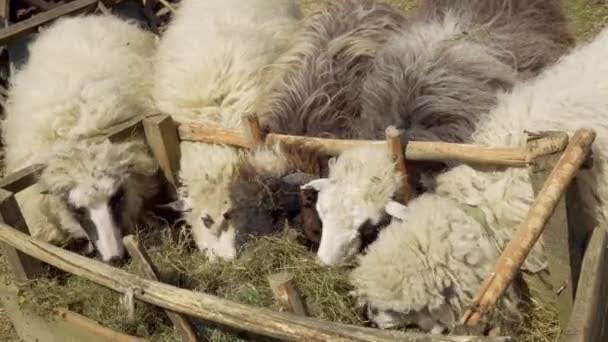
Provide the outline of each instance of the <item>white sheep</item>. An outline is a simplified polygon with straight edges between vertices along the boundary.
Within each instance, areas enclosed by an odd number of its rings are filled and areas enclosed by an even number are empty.
[[[104,261],[120,259],[124,253],[121,241],[121,232],[140,212],[141,202],[156,193],[156,182],[150,182],[157,168],[156,163],[149,155],[143,142],[136,140],[120,144],[112,144],[107,141],[96,142],[91,138],[113,125],[152,111],[150,70],[153,64],[152,57],[156,47],[155,37],[137,27],[116,17],[101,15],[90,15],[59,19],[39,35],[29,46],[29,59],[12,78],[6,106],[7,117],[3,124],[3,136],[6,149],[6,171],[10,173],[36,163],[48,164],[39,183],[19,194],[17,198],[33,236],[54,243],[61,243],[65,238],[88,239]]]
[[[404,137],[413,140],[445,141],[459,143],[469,142],[477,121],[495,105],[498,92],[510,89],[522,75],[516,68],[520,63],[536,71],[568,50],[568,44],[561,41],[565,38],[555,34],[554,29],[562,33],[564,21],[559,14],[561,7],[558,1],[543,1],[503,0],[489,3],[481,0],[439,1],[448,5],[443,16],[416,22],[388,41],[378,55],[363,87],[362,98],[363,110],[359,119],[353,121],[360,137],[377,138],[389,124],[405,131]],[[317,205],[323,228],[318,255],[322,263],[331,265],[344,262],[364,246],[358,230],[363,226],[377,225],[386,214],[385,208],[399,187],[398,178],[393,172],[393,163],[387,154],[364,148],[343,154],[331,169],[329,179],[316,180],[304,187],[319,190]],[[425,184],[425,176],[444,166],[437,162],[409,170],[414,188],[432,188],[432,184]],[[522,36],[545,42],[547,47],[531,53]],[[553,19],[558,27],[552,28],[545,24]],[[496,41],[512,43],[503,46]],[[478,24],[479,17],[487,18]],[[422,178],[421,187],[417,179]]]
[[[184,0],[160,42],[156,60],[154,99],[159,110],[170,115],[178,122],[212,123],[227,129],[243,130],[242,115],[252,111],[259,89],[259,74],[262,68],[273,62],[286,45],[301,15],[295,0],[251,0],[247,1],[231,0]],[[185,217],[192,230],[197,246],[211,259],[219,258],[232,259],[236,252],[231,239],[224,233],[230,225],[228,211],[232,205],[228,190],[236,164],[244,153],[232,147],[198,143],[185,142],[181,144],[180,200],[172,206],[188,212]]]
[[[437,177],[437,190],[413,200],[399,215],[403,222],[396,221],[380,233],[379,238],[359,260],[359,266],[352,272],[351,281],[361,303],[369,305],[372,318],[379,326],[390,327],[407,324],[415,324],[427,329],[453,328],[455,322],[450,318],[459,317],[471,302],[471,294],[479,289],[483,278],[487,277],[496,260],[496,251],[502,250],[510,239],[519,223],[525,218],[533,200],[533,192],[526,169],[509,169],[487,168],[482,171],[463,164]],[[560,130],[571,133],[579,128],[594,128],[597,134],[593,149],[594,156],[593,169],[580,171],[577,183],[586,209],[601,224],[606,223],[608,198],[608,86],[608,62],[605,57],[608,53],[608,29],[604,29],[593,41],[580,46],[536,78],[517,85],[512,91],[499,95],[499,104],[479,123],[473,136],[473,143],[495,146],[521,146],[527,140],[524,131]],[[543,255],[541,245],[537,244],[522,268],[534,272],[544,269],[547,265]],[[447,303],[446,312],[449,319],[445,320],[439,312],[432,311]],[[506,311],[516,318],[516,312],[512,307]]]

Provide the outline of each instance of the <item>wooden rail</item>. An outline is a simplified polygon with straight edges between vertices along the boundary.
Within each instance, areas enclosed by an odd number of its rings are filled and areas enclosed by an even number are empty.
[[[0,242],[6,243],[22,252],[65,271],[121,293],[132,291],[137,299],[156,306],[179,313],[207,320],[235,328],[266,336],[292,341],[348,341],[455,342],[469,342],[484,341],[495,342],[512,341],[510,337],[442,336],[433,336],[426,334],[411,334],[395,331],[388,331],[336,323],[285,313],[276,312],[268,309],[252,307],[236,303],[207,294],[185,290],[177,287],[142,278],[125,271],[35,239],[4,224],[0,224]]]

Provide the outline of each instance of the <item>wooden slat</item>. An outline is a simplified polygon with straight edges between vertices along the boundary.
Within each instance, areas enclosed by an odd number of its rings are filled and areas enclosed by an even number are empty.
[[[607,227],[600,226],[593,231],[584,256],[580,279],[580,285],[578,288],[571,318],[567,329],[562,335],[560,342],[585,342],[608,341],[608,255],[607,251],[608,239],[606,231]]]
[[[64,322],[77,329],[81,330],[105,340],[116,342],[149,342],[148,340],[129,335],[113,330],[102,325],[95,321],[77,313],[71,311],[65,308],[55,308],[52,313],[53,318]]]
[[[410,187],[407,167],[405,159],[404,149],[401,143],[401,135],[395,126],[391,126],[386,129],[385,134],[389,152],[395,164],[396,170],[401,177],[401,185],[398,194],[400,201],[404,204],[408,203],[413,195]]]
[[[18,193],[24,190],[37,182],[38,177],[44,169],[46,167],[42,164],[35,164],[28,167],[22,169],[18,171],[11,173],[5,177],[0,180],[0,188],[13,193]]]
[[[40,26],[55,20],[63,16],[75,14],[89,10],[95,9],[97,4],[97,0],[77,0],[61,5],[23,21],[11,25],[7,28],[0,30],[0,45],[6,45],[28,34],[33,32]]]
[[[173,121],[171,117],[167,115],[155,115],[146,118],[143,122],[146,138],[154,156],[158,162],[166,178],[174,187],[178,187],[178,176],[180,161],[180,153],[179,138],[177,130],[177,126]]]
[[[543,238],[545,253],[549,266],[549,279],[552,286],[547,293],[543,294],[542,298],[549,298],[551,302],[554,302],[558,309],[561,327],[565,329],[569,321],[574,299],[574,279],[572,273],[569,241],[570,237],[565,196],[562,196],[557,205],[543,232]],[[530,134],[528,141],[528,155],[533,156],[530,160],[529,175],[536,198],[540,192],[545,182],[562,155],[558,153],[545,154],[548,149],[546,143],[551,142],[552,131],[541,134]],[[556,137],[561,144],[567,144],[567,140],[561,140],[561,134],[556,132]],[[543,141],[539,139],[542,135],[550,138]]]
[[[8,265],[17,279],[23,281],[35,278],[42,273],[43,269],[41,262],[17,250],[11,246],[3,244],[3,253],[7,259]],[[22,233],[29,234],[29,230],[20,210],[13,193],[0,189],[0,221],[5,224],[9,225]]]
[[[280,313],[272,310],[244,305],[203,293],[190,291],[166,284],[142,278],[93,259],[84,257],[61,248],[32,238],[4,224],[0,224],[0,241],[8,244],[36,258],[65,271],[84,278],[121,293],[132,290],[138,300],[176,312],[214,322],[230,327],[284,340],[315,341],[376,341],[427,342],[492,342],[513,341],[506,337],[452,336],[433,335],[374,329],[325,321],[286,313]]]
[[[527,214],[526,218],[519,226],[499,258],[493,271],[480,287],[471,306],[461,318],[461,322],[469,326],[476,326],[484,323],[486,318],[494,312],[494,307],[518,273],[521,266],[540,237],[563,195],[581,167],[586,160],[596,136],[595,131],[588,129],[579,129],[574,134],[568,146],[551,172]]]
[[[131,257],[137,264],[142,275],[148,279],[159,281],[163,281],[159,277],[159,273],[145,250],[131,234],[123,238],[123,242],[126,249]],[[172,322],[182,338],[182,341],[187,342],[196,342],[198,338],[194,328],[186,317],[169,310],[164,310]]]
[[[406,160],[425,161],[463,162],[467,163],[517,167],[525,167],[527,163],[527,154],[524,148],[487,147],[478,145],[437,142],[409,141],[406,149],[405,156]],[[188,141],[210,143],[226,144],[244,148],[253,148],[252,144],[244,133],[232,130],[228,130],[215,126],[190,123],[181,123],[178,129],[181,141]],[[327,154],[337,155],[346,150],[351,148],[365,145],[386,146],[386,141],[353,140],[317,138],[270,133],[266,135],[266,144],[284,143],[307,142],[323,146]]]

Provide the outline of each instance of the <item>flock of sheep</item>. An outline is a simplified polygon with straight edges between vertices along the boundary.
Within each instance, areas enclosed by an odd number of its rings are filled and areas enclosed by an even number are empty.
[[[298,135],[359,139],[382,139],[387,126],[396,125],[408,139],[518,147],[525,142],[525,130],[561,130],[569,132],[584,126],[597,130],[593,169],[582,171],[578,182],[588,213],[603,223],[608,216],[608,149],[608,28],[590,42],[576,46],[560,0],[420,0],[418,12],[408,18],[386,4],[372,0],[324,1],[308,16],[303,16],[295,0],[183,0],[165,33],[159,38],[133,24],[112,15],[88,15],[57,20],[29,45],[29,59],[12,78],[3,126],[8,173],[36,163],[47,164],[37,184],[17,196],[33,236],[55,243],[80,239],[87,241],[84,253],[96,252],[105,263],[123,259],[122,233],[138,221],[148,206],[163,204],[183,213],[198,246],[211,260],[237,258],[239,249],[249,236],[276,232],[287,219],[295,225],[309,206],[300,196],[300,189],[314,190],[318,198],[312,204],[322,224],[322,233],[306,231],[321,263],[329,266],[358,261],[349,278],[361,305],[367,306],[369,316],[381,329],[413,325],[436,334],[452,330],[533,201],[533,193],[526,169],[498,169],[429,163],[410,170],[417,195],[407,206],[394,199],[401,180],[386,148],[356,147],[327,162],[321,149],[307,144],[266,146],[247,151],[228,146],[182,141],[178,200],[166,198],[164,179],[142,136],[134,136],[120,144],[97,138],[102,130],[136,116],[160,111],[180,122],[211,123],[228,129],[245,130],[243,114],[254,112],[268,131]],[[520,320],[518,288],[512,287],[500,303],[504,318]],[[522,268],[535,273],[548,267],[539,243]]]

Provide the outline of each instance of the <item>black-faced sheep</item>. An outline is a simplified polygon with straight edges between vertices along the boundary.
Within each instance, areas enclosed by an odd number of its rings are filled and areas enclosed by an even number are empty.
[[[399,12],[387,5],[372,0],[323,1],[317,9],[303,20],[286,52],[264,71],[263,89],[256,104],[256,112],[259,116],[262,126],[275,133],[284,133],[296,135],[341,137],[349,135],[352,120],[358,117],[361,110],[360,97],[362,83],[370,69],[375,55],[391,34],[396,32],[406,24],[406,20]]]
[[[404,223],[395,222],[381,233],[378,239],[359,260],[359,265],[350,278],[361,303],[369,305],[372,319],[382,326],[394,326],[406,324],[419,324],[422,316],[428,323],[421,328],[430,329],[453,328],[455,321],[445,320],[433,310],[445,305],[449,317],[459,317],[471,302],[471,294],[478,290],[497,258],[488,248],[503,249],[527,214],[533,200],[533,189],[526,169],[510,169],[486,168],[482,170],[462,165],[438,176],[436,191],[413,200],[400,216]],[[525,131],[562,130],[570,133],[579,128],[594,128],[597,134],[593,149],[593,169],[580,171],[577,183],[584,206],[602,227],[608,217],[608,176],[606,172],[608,164],[608,63],[605,57],[608,52],[608,29],[604,29],[593,41],[579,47],[535,78],[519,84],[511,91],[499,95],[498,105],[478,123],[472,139],[474,143],[495,146],[520,146],[526,142]],[[537,244],[521,268],[534,273],[547,267],[541,244]],[[432,239],[438,232],[447,232],[443,236]],[[481,223],[487,234],[479,228]]]
[[[540,61],[554,61],[558,51],[567,52],[570,40],[562,37],[554,38],[553,32],[537,28],[534,23],[542,19],[544,24],[550,18],[555,19],[555,30],[567,33],[565,17],[558,15],[559,2],[547,9],[534,1],[527,1],[528,7],[518,0],[492,2],[501,6],[480,6],[477,0],[450,2],[443,15],[430,15],[428,19],[419,21],[397,34],[378,52],[372,69],[365,81],[361,95],[362,109],[361,118],[354,123],[356,137],[380,138],[387,126],[394,125],[405,132],[405,139],[456,142],[468,142],[478,119],[495,105],[498,91],[510,89],[521,75],[516,71],[534,73],[540,66]],[[323,263],[330,264],[341,263],[362,247],[357,230],[362,225],[376,224],[386,213],[385,207],[400,185],[387,151],[364,148],[342,154],[330,172],[330,178],[317,180],[304,187],[319,190],[317,208],[323,224],[323,232],[318,255]],[[534,56],[528,56],[526,44],[497,44],[510,39],[521,40],[523,36],[536,41],[544,41],[548,47],[538,50]],[[419,168],[412,173],[414,179],[421,179],[427,168]],[[477,14],[485,21],[478,22]],[[523,60],[513,61],[514,56]],[[518,5],[512,9],[508,4]],[[490,15],[489,8],[496,11]],[[528,71],[521,66],[530,66]]]
[[[184,0],[161,40],[156,58],[156,70],[154,96],[158,108],[180,122],[211,123],[228,129],[243,130],[242,116],[253,111],[254,103],[259,91],[259,73],[262,68],[274,61],[287,44],[301,15],[295,0],[214,0],[208,1]],[[186,214],[186,221],[191,227],[197,246],[211,259],[219,257],[231,260],[235,255],[232,239],[222,233],[230,222],[226,221],[230,207],[230,184],[244,153],[233,147],[200,143],[182,142],[181,147],[180,183],[181,210],[186,202],[190,212]]]
[[[97,142],[91,138],[113,125],[152,111],[150,70],[156,45],[154,36],[140,29],[135,25],[111,16],[95,16],[91,15],[60,19],[39,35],[29,46],[29,60],[12,78],[6,107],[7,117],[3,125],[7,172],[13,172],[36,163],[43,163],[48,165],[37,184],[16,196],[33,236],[55,243],[60,243],[66,238],[82,238],[90,240],[103,261],[119,260],[123,255],[122,232],[140,212],[141,202],[155,194],[158,184],[154,179],[158,166],[141,141],[134,140],[120,144],[113,144],[107,141]],[[140,181],[147,186],[140,186]]]

